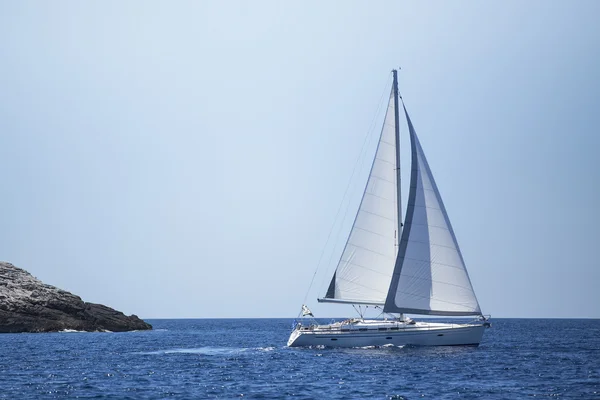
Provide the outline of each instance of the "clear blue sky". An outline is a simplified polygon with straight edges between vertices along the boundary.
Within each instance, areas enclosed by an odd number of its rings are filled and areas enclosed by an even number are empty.
[[[369,129],[393,67],[401,66],[400,87],[445,202],[483,311],[497,317],[600,317],[600,264],[598,260],[600,206],[600,1],[413,2],[151,1],[137,2],[24,2],[0,0],[0,258],[25,269],[44,281],[80,295],[86,301],[99,302],[142,317],[296,317],[366,135],[377,135],[379,128]],[[307,303],[321,316],[350,316],[347,307],[316,305],[314,292]],[[334,236],[332,250],[344,244],[347,222]],[[324,265],[314,287],[322,288],[331,265]],[[352,191],[349,206],[356,207],[361,189]],[[362,168],[352,188],[360,188],[365,178]],[[369,138],[366,151],[371,158],[373,140]]]

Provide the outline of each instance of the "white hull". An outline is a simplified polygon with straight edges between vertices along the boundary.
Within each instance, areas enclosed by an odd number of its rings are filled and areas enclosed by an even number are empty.
[[[478,345],[481,341],[485,328],[483,323],[464,324],[432,323],[419,322],[414,324],[407,324],[402,322],[370,320],[372,321],[358,321],[338,323],[329,325],[298,326],[291,334],[287,345],[291,347],[312,346],[343,347],[358,347],[392,345],[399,346],[407,345],[418,346]]]

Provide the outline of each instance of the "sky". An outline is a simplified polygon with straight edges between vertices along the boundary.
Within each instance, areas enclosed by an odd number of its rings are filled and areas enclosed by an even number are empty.
[[[493,317],[600,318],[600,263],[597,256],[600,220],[600,25],[600,1],[516,1],[492,2],[465,1],[295,2],[267,1],[19,2],[0,0],[0,258],[28,271],[41,280],[98,303],[147,318],[296,317],[322,256],[307,302],[317,316],[352,316],[348,306],[316,304],[316,297],[324,294],[358,205],[379,131],[381,98],[390,91],[392,69],[400,67],[400,89],[443,198],[483,312]],[[346,218],[333,224],[339,207]]]

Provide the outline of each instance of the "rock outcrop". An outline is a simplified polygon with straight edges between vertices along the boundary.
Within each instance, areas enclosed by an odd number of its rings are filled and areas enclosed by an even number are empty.
[[[84,302],[81,298],[71,293],[43,283],[24,270],[16,267],[10,263],[0,262],[0,333],[37,332],[49,332],[67,330],[90,331],[111,331],[115,332],[152,329],[152,326],[135,316],[127,316],[120,312],[103,305]]]

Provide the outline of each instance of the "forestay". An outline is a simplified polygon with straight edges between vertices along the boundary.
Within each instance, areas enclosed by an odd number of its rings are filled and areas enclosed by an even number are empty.
[[[411,180],[406,219],[400,243],[398,255],[391,283],[384,308],[385,312],[443,315],[473,315],[482,314],[467,272],[464,261],[442,200],[422,148],[405,107],[404,109],[409,128],[412,155]]]

